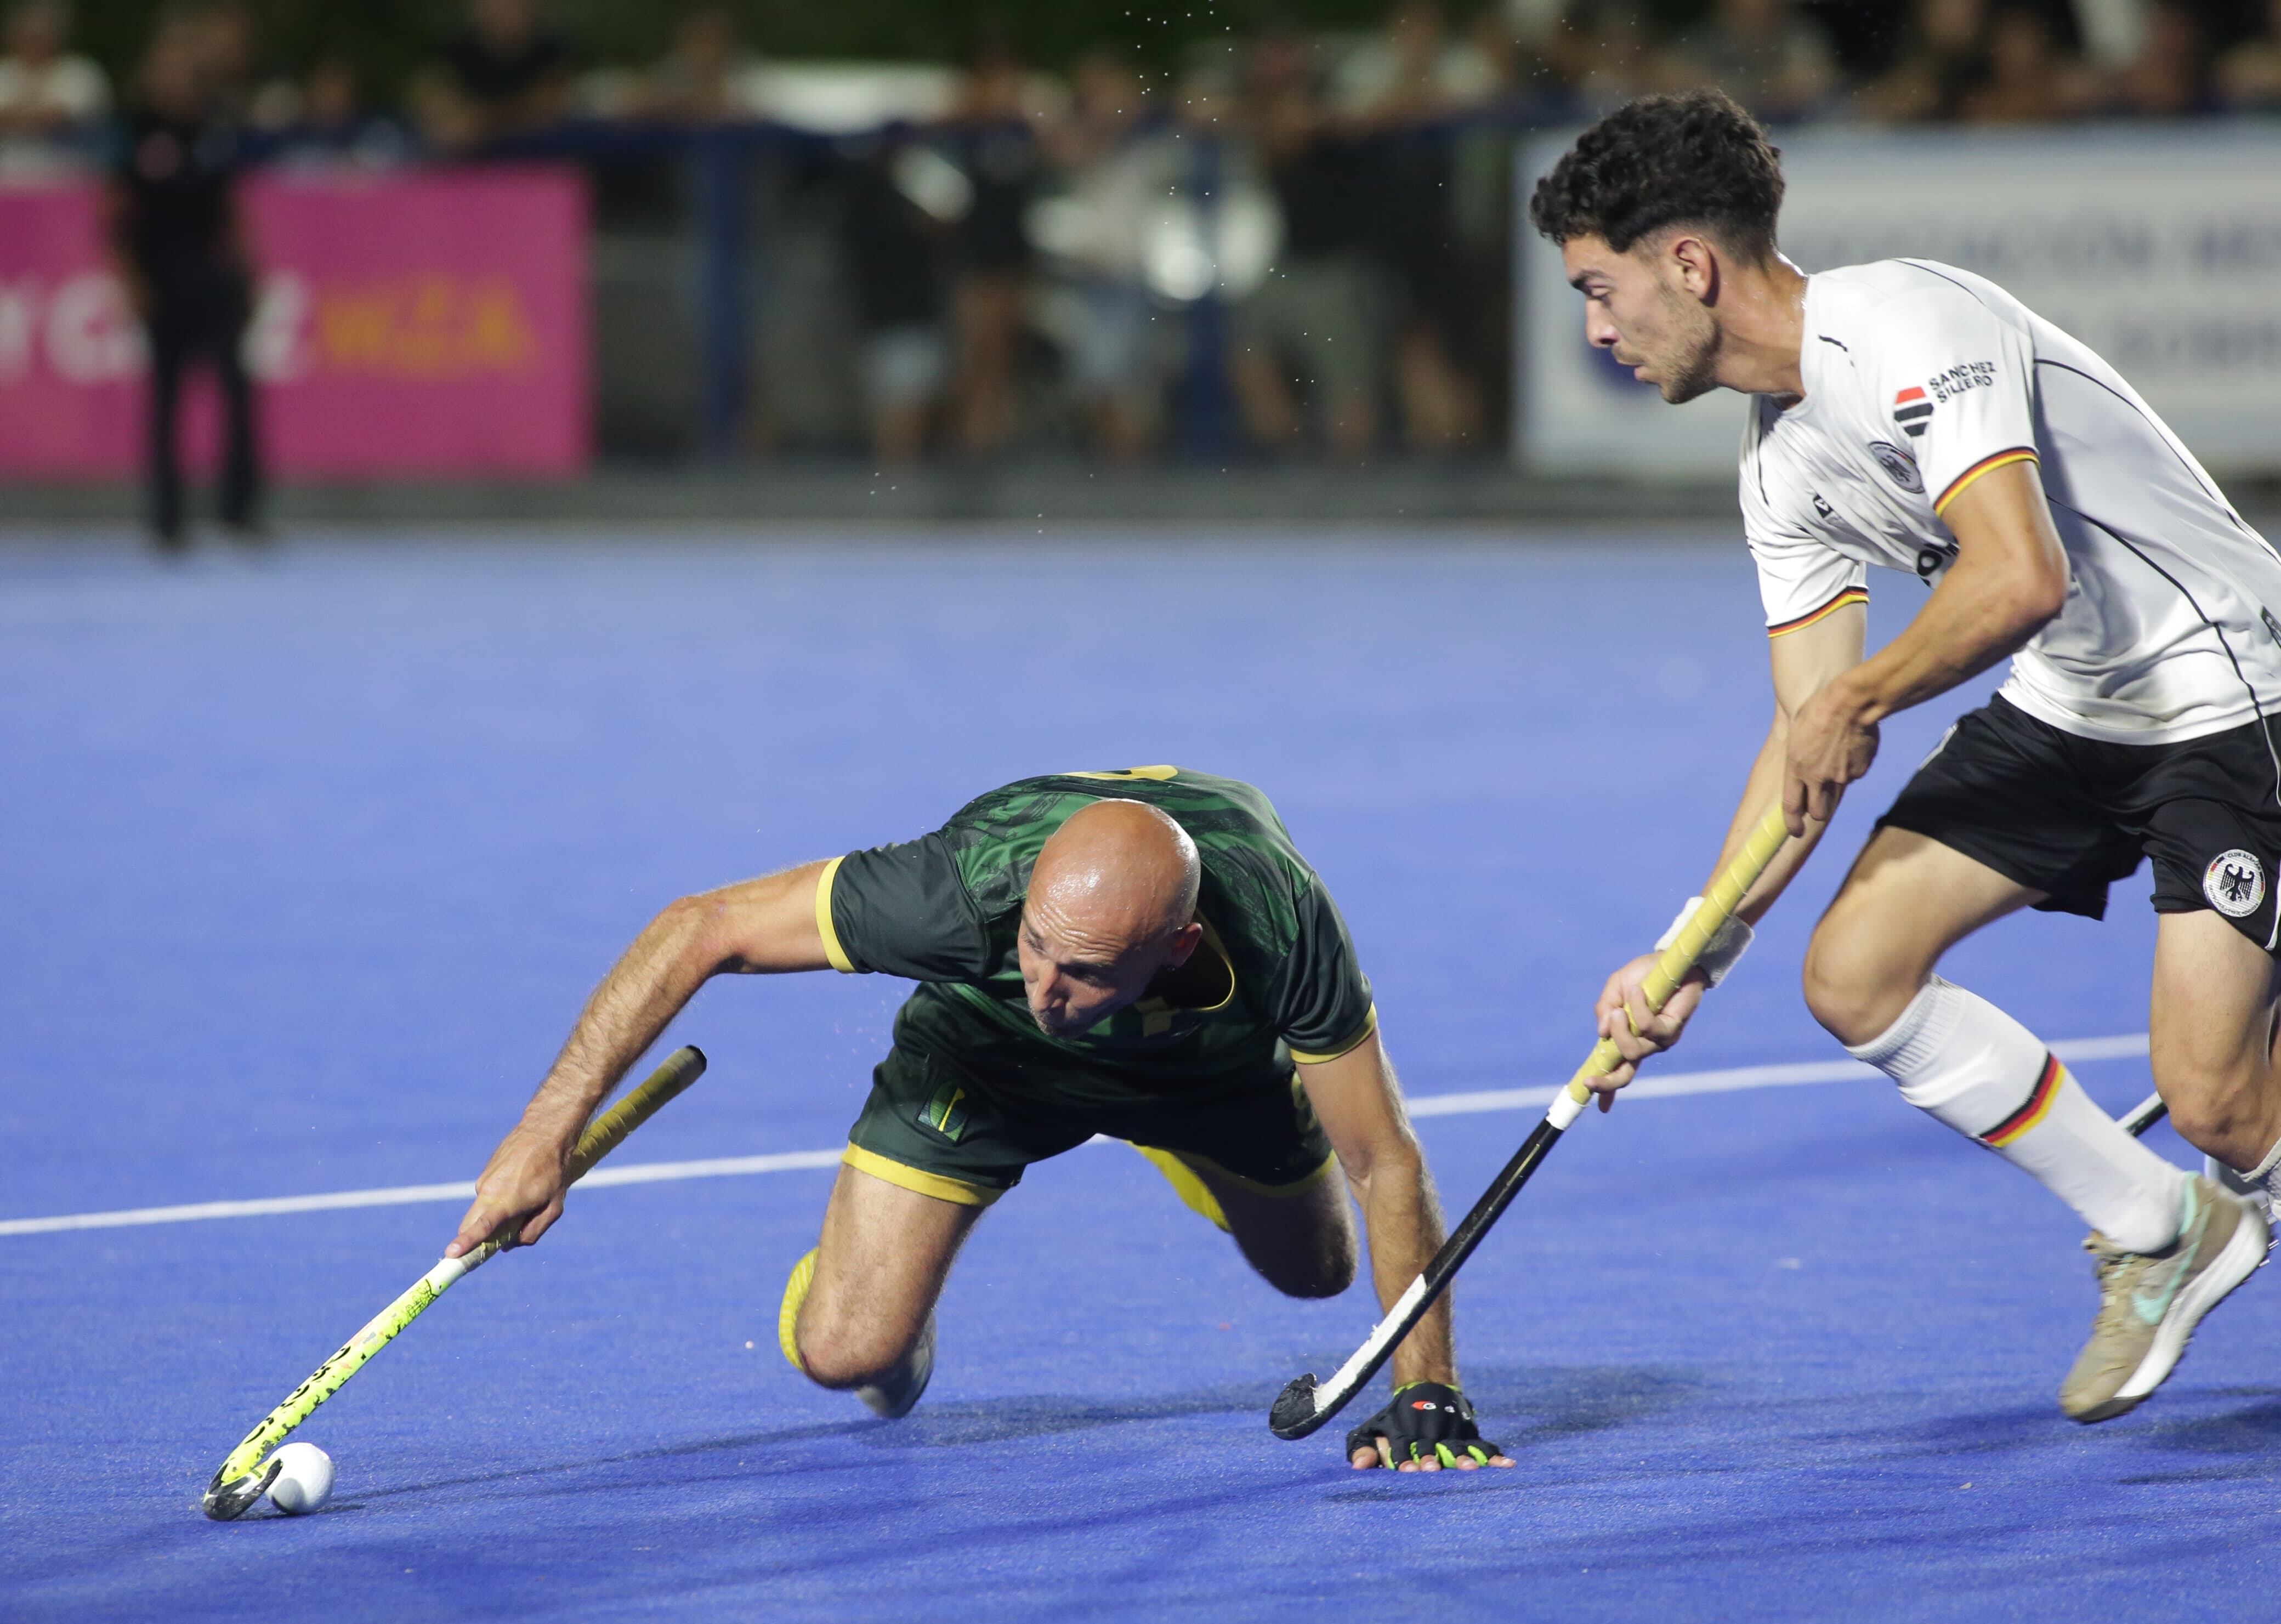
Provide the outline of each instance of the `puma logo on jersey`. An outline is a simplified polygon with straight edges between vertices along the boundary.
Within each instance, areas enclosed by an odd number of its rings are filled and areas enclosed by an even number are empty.
[[[1934,411],[1934,404],[1926,398],[1926,391],[1921,388],[1911,386],[1897,392],[1892,417],[1896,423],[1912,438],[1921,437],[1926,428],[1926,421]]]

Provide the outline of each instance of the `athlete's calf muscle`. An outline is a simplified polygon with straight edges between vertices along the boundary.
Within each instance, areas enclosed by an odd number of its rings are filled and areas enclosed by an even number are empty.
[[[2273,1052],[2277,1014],[2273,958],[2215,913],[2204,910],[2161,915],[2155,960],[2151,1016],[2153,1070],[2178,1133],[2198,1148],[2239,1171],[2255,1169],[2281,1139],[2281,1074]]]

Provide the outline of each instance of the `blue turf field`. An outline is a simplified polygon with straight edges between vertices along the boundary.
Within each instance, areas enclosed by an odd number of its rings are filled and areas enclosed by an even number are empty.
[[[2075,1221],[2031,1184],[1864,1082],[1640,1101],[1579,1125],[1468,1269],[1459,1302],[1466,1384],[1519,1469],[1468,1479],[1349,1474],[1332,1435],[1278,1443],[1264,1415],[1286,1378],[1336,1365],[1376,1317],[1361,1292],[1311,1306],[1280,1301],[1127,1150],[1090,1146],[1042,1168],[986,1218],[948,1288],[936,1385],[912,1419],[885,1425],[796,1378],[771,1345],[783,1273],[814,1238],[829,1175],[814,1170],[586,1192],[550,1240],[461,1286],[302,1430],[339,1461],[337,1498],[317,1518],[207,1524],[196,1496],[241,1432],[437,1254],[457,1203],[0,1237],[0,1618],[182,1619],[1286,1617],[1749,1619],[2264,1617],[2280,1533],[2281,1275],[2261,1277],[2212,1319],[2171,1386],[2137,1415],[2088,1431],[2059,1418],[2054,1396],[2096,1300]],[[257,561],[202,557],[170,571],[104,544],[0,547],[0,1218],[468,1179],[522,1102],[596,975],[653,909],[680,891],[926,829],[977,790],[1033,771],[1175,761],[1260,782],[1345,906],[1412,1094],[1554,1082],[1588,1046],[1587,1003],[1612,963],[1652,938],[1705,869],[1767,705],[1753,584],[1738,547],[1585,537],[1554,546],[1398,537],[1185,542],[1095,536],[1066,544],[880,537],[772,544],[332,538]],[[644,1162],[836,1146],[885,1040],[898,984],[823,976],[715,984],[675,1030],[712,1055],[711,1074],[621,1153]],[[2022,918],[1956,955],[1950,971],[2056,1040],[2142,1032],[2152,926],[2135,883],[2107,924]],[[1830,1059],[1794,990],[1804,933],[1871,818],[1957,706],[1897,723],[1837,837],[1666,1071]],[[1531,1122],[1516,1110],[1421,1122],[1448,1203],[1462,1210]],[[2143,1060],[2083,1064],[2085,1087],[2118,1108],[2145,1091]],[[1876,612],[1890,630],[1919,590],[1892,579]]]

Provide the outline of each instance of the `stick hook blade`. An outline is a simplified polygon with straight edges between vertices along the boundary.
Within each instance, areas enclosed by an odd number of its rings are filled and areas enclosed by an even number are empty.
[[[1317,1380],[1312,1372],[1295,1379],[1287,1385],[1272,1407],[1270,1420],[1271,1432],[1282,1440],[1294,1441],[1309,1436],[1327,1419],[1317,1409]]]
[[[201,1500],[204,1512],[211,1520],[224,1521],[237,1520],[259,1502],[282,1468],[282,1461],[273,1458],[265,1469],[245,1473],[225,1483],[218,1472]]]

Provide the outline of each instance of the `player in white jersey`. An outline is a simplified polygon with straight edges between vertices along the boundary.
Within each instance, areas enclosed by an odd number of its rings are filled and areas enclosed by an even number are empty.
[[[1809,855],[1845,788],[1872,765],[1880,719],[1932,699],[2008,656],[2013,671],[1991,703],[1962,717],[1886,814],[1815,932],[1804,971],[1808,1007],[1852,1053],[1891,1075],[1906,1100],[2033,1175],[2090,1223],[2103,1301],[2090,1342],[2061,1387],[2061,1410],[2083,1422],[2123,1414],[2169,1375],[2200,1319],[2263,1261],[2270,1241],[2261,1198],[2281,1177],[2275,860],[2281,857],[2281,561],[2128,384],[2098,356],[1982,277],[1929,261],[1897,259],[1805,275],[1776,251],[1779,156],[1751,117],[1716,90],[1635,101],[1587,132],[1538,187],[1530,212],[1585,298],[1587,336],[1676,404],[1723,386],[1753,397],[1741,457],[1741,503],[1770,630],[1775,714],[1717,866],[1779,797],[1795,835],[1739,911],[1759,918]],[[2024,906],[2100,916],[2109,884],[2152,859],[2159,924],[2152,1001],[2153,1072],[2179,1132],[2212,1159],[2202,1178],[2157,1157],[2092,1103],[2043,1043],[2014,1018],[1934,971],[1956,940]],[[1639,1059],[1674,1042],[1701,996],[1702,976],[1651,1017],[1640,996],[1651,955],[1611,977],[1597,1016],[1627,1058],[1605,1086],[1621,1087]],[[1913,572],[1931,590],[1912,623],[1866,659],[1866,565]],[[1749,940],[1742,922],[1707,956],[1713,979]]]

